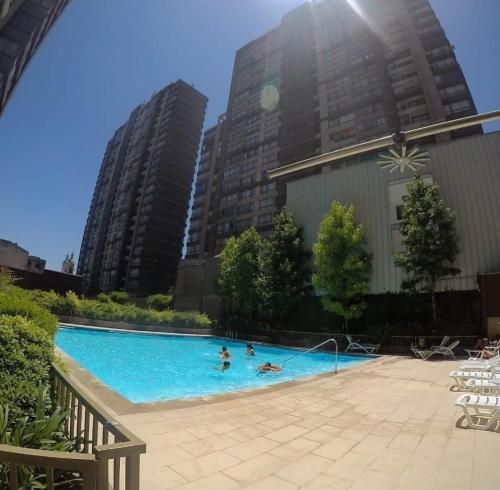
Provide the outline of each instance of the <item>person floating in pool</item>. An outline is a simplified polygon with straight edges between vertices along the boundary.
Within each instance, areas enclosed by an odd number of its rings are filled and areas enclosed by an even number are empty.
[[[270,362],[266,362],[266,363],[261,365],[257,367],[257,371],[261,373],[270,372],[278,372],[282,370],[280,366],[274,365]]]
[[[231,355],[227,348],[228,347],[223,346],[219,356],[221,360],[226,361],[230,359]]]
[[[255,352],[252,344],[247,344],[246,352],[246,356],[248,357],[252,357],[255,356]]]
[[[224,361],[222,365],[218,367],[214,367],[214,369],[222,371],[228,370],[230,367],[230,362],[228,361]]]

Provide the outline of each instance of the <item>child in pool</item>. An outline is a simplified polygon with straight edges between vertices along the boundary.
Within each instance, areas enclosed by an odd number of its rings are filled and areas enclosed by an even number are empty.
[[[252,344],[247,344],[246,352],[246,356],[248,357],[252,357],[255,356],[255,352]]]
[[[222,371],[228,370],[230,367],[230,362],[228,361],[224,361],[222,365],[218,367],[214,367],[214,369]]]
[[[223,346],[221,351],[219,355],[220,359],[224,361],[228,360],[231,356],[230,352],[227,349],[227,347]]]
[[[282,370],[279,366],[271,364],[270,362],[266,362],[266,363],[257,367],[257,371],[261,373],[268,372],[278,372]]]

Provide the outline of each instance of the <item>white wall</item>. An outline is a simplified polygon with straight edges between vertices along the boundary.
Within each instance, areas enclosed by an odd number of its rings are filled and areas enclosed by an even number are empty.
[[[489,272],[500,271],[500,131],[434,145],[426,146],[432,161],[421,171],[440,186],[442,196],[457,215],[456,224],[461,250],[456,266],[462,270],[460,275],[443,283],[440,287],[460,290],[477,289],[476,276],[478,272]],[[401,273],[393,264],[393,248],[398,246],[394,231],[397,227],[395,220],[395,205],[402,195],[402,188],[395,183],[412,178],[412,173],[407,171],[402,175],[398,170],[390,174],[372,160],[353,164],[334,163],[332,170],[289,183],[287,187],[287,208],[294,214],[299,225],[303,226],[306,246],[310,249],[315,240],[320,221],[334,200],[354,204],[357,220],[365,224],[369,251],[373,254],[373,272],[370,286],[372,292],[398,291],[401,281]]]

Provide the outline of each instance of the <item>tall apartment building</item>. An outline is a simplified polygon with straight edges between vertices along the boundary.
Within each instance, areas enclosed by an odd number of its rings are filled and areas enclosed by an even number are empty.
[[[194,223],[190,227],[187,258],[215,255],[220,251],[227,238],[253,225],[265,236],[269,232],[273,216],[284,203],[283,191],[267,181],[266,174],[269,169],[388,134],[476,113],[476,108],[454,52],[428,0],[324,0],[304,4],[284,16],[279,26],[241,48],[236,54],[223,135],[218,144],[218,160],[210,160],[212,135],[221,130],[217,128],[208,131],[193,206]],[[482,131],[478,126],[438,137],[440,141]],[[217,165],[217,188],[207,191],[210,165]],[[204,197],[210,193],[211,211],[207,216]]]
[[[180,79],[153,95],[151,99],[133,110],[128,121],[116,131],[107,146],[96,185],[84,233],[78,264],[78,274],[83,275],[83,288],[87,294],[111,290],[125,290],[137,296],[166,291],[175,283],[177,265],[180,258],[194,166],[196,160],[207,102],[207,97]]]
[[[1,114],[23,71],[40,44],[69,2],[69,0],[0,0],[0,114]]]

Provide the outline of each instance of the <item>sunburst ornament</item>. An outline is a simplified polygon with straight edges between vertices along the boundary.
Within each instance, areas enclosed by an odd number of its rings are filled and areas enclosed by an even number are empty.
[[[380,153],[377,162],[380,166],[381,169],[389,169],[390,174],[399,168],[401,174],[408,168],[415,172],[416,172],[418,167],[424,167],[430,159],[427,151],[416,146],[408,150],[404,142],[400,147],[395,147],[389,148],[387,153]]]

